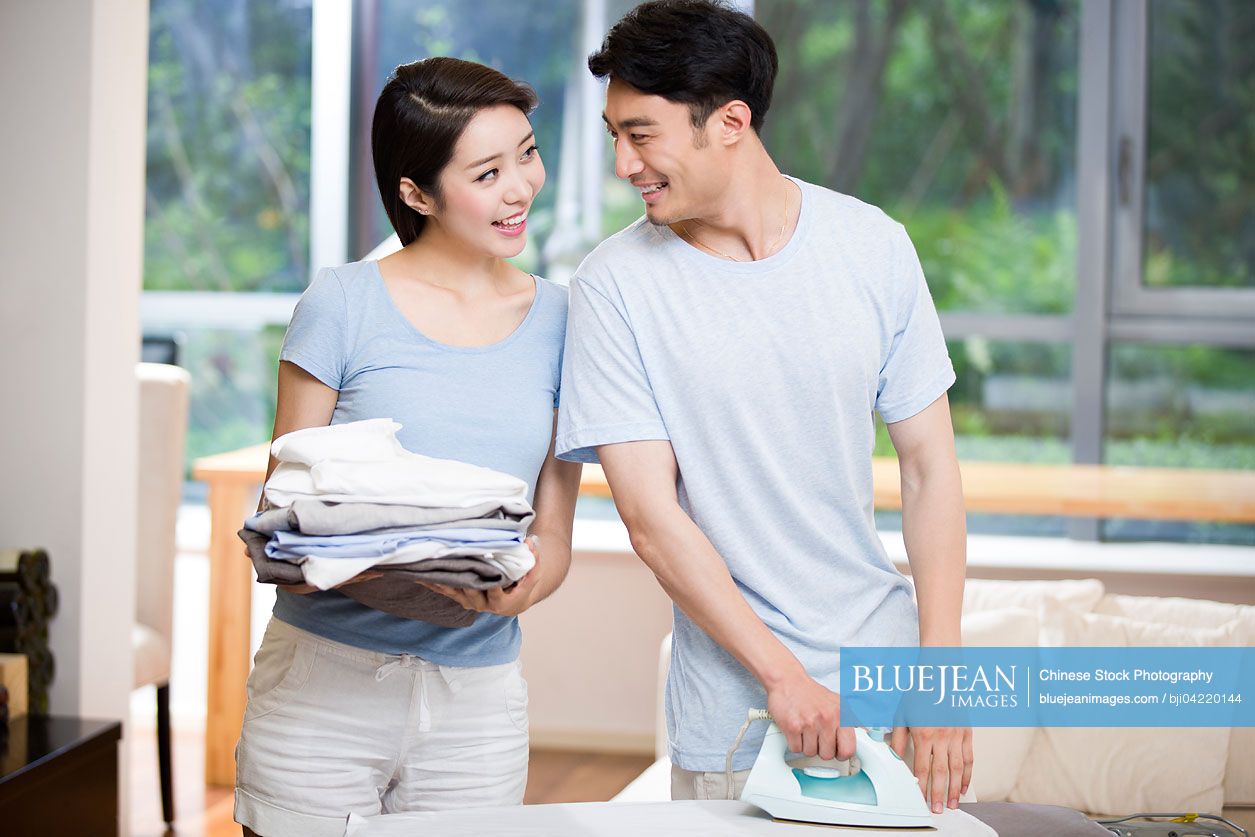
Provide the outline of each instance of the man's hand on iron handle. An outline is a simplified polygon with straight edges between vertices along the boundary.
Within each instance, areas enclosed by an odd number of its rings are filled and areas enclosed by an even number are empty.
[[[767,707],[777,727],[784,733],[790,751],[826,759],[848,759],[855,754],[855,736],[852,728],[840,729],[840,696],[820,684],[804,672],[800,671],[767,688]]]

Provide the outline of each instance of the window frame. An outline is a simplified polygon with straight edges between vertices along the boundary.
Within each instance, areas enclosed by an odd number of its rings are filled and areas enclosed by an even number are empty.
[[[1112,312],[1123,333],[1135,339],[1210,343],[1218,327],[1228,341],[1255,347],[1255,289],[1194,287],[1150,288],[1143,284],[1146,181],[1145,172],[1148,141],[1150,15],[1149,0],[1117,0],[1112,10],[1117,19],[1110,39],[1114,87],[1111,174],[1114,181],[1112,275]]]

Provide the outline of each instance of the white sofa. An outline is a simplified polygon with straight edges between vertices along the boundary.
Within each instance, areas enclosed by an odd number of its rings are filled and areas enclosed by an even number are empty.
[[[1124,814],[1148,810],[1220,812],[1222,807],[1255,806],[1255,728],[1221,729],[1182,729],[978,728],[974,730],[975,763],[972,790],[979,801],[1033,802],[1065,806],[1095,815]],[[1097,579],[1050,581],[1001,581],[969,579],[966,584],[962,624],[964,644],[992,646],[1043,645],[1166,646],[1255,645],[1255,607],[1179,598],[1142,597],[1108,594]],[[657,761],[615,798],[626,800],[669,799],[670,765],[666,755],[666,733],[659,704],[656,736]],[[664,641],[659,663],[659,703],[670,654],[670,636]]]

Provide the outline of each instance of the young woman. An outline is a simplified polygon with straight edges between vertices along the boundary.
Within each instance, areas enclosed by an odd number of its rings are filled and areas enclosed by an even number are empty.
[[[248,835],[342,835],[346,815],[521,803],[528,769],[527,694],[519,666],[519,613],[551,594],[567,574],[579,469],[553,457],[552,444],[567,307],[565,289],[517,269],[505,260],[523,250],[529,210],[546,177],[528,115],[537,102],[531,89],[485,66],[446,57],[399,66],[378,99],[372,129],[373,158],[382,201],[404,248],[386,258],[321,271],[296,307],[281,353],[274,437],[297,429],[374,418],[393,418],[404,427],[397,436],[409,451],[491,467],[529,482],[536,517],[529,534],[538,565],[507,593],[438,589],[479,615],[469,627],[444,628],[371,610],[335,590],[281,589],[248,685],[248,703],[237,754],[236,818]]]

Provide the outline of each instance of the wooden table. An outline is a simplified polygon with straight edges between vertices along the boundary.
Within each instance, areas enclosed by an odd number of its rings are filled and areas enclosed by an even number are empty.
[[[961,466],[967,512],[1255,523],[1255,472],[1166,469],[1083,465],[1046,465],[965,461]],[[267,443],[196,460],[193,477],[208,483],[211,521],[208,681],[205,744],[206,784],[229,786],[235,781],[234,746],[241,726],[246,698],[244,685],[249,669],[252,567],[235,532],[257,503],[257,491],[266,473]],[[873,459],[874,499],[877,509],[901,508],[901,492],[897,460],[890,458]],[[581,495],[610,497],[609,489],[600,466],[584,466]]]
[[[70,717],[24,715],[10,720],[7,740],[0,750],[0,829],[4,834],[97,835],[118,833],[118,747],[121,736],[121,724],[116,721],[99,721]]]

